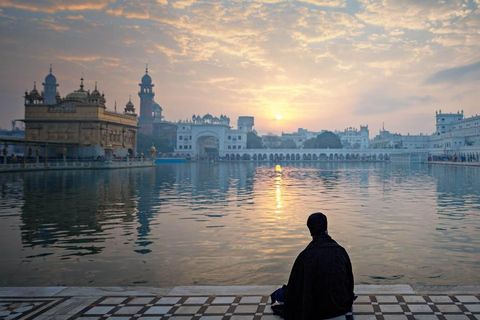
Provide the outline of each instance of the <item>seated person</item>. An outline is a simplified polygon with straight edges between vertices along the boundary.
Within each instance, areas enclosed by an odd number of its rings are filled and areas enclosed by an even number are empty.
[[[282,315],[287,320],[316,320],[333,318],[338,319],[353,319],[350,313],[354,299],[354,285],[352,267],[349,257],[345,249],[332,239],[327,233],[327,217],[321,213],[314,213],[308,218],[307,225],[313,239],[305,249],[298,256],[293,266],[287,285],[272,295],[272,304],[276,296],[283,295],[284,301],[284,306],[272,307],[275,313]]]

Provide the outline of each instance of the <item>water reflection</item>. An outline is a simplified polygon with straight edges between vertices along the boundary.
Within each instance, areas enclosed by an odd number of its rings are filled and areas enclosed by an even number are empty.
[[[276,205],[277,210],[275,211],[278,215],[282,213],[281,208],[282,210],[282,185],[281,187],[282,179],[282,169],[280,165],[276,165],[275,169],[276,173],[275,182],[276,198],[277,206]]]
[[[0,285],[115,285],[146,284],[160,286],[202,284],[276,284],[285,282],[294,259],[310,239],[304,222],[310,213],[323,210],[329,217],[330,234],[348,250],[352,259],[357,283],[402,283],[459,284],[478,283],[480,267],[477,257],[480,252],[480,167],[413,166],[355,163],[306,163],[257,166],[251,163],[190,163],[160,165],[155,168],[105,171],[60,171],[5,174],[0,176],[0,252],[2,256]]]
[[[22,211],[21,218],[22,224],[20,228],[22,241],[25,247],[61,248],[60,257],[64,259],[69,257],[96,254],[102,251],[104,241],[112,234],[108,231],[118,226],[123,226],[133,221],[136,210],[136,203],[132,200],[135,193],[135,182],[132,176],[114,172],[74,171],[67,173],[52,171],[32,174],[25,174],[22,181],[23,187]]]

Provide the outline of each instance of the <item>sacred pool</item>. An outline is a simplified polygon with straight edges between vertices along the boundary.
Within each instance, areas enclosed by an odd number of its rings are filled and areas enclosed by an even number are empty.
[[[248,285],[285,283],[294,260],[310,239],[305,222],[310,213],[321,211],[329,217],[329,234],[347,249],[354,267],[355,283],[360,284],[434,284],[467,285],[480,281],[480,168],[442,165],[398,165],[387,163],[302,163],[258,164],[250,163],[206,163],[160,164],[153,168],[106,170],[83,170],[5,173],[0,175],[0,253],[1,257],[0,286],[119,286],[138,285],[162,287],[184,285]]]

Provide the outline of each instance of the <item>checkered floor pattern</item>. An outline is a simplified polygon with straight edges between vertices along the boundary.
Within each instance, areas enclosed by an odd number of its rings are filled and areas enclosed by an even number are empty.
[[[77,320],[125,320],[129,319],[160,320],[271,320],[282,318],[273,315],[270,306],[269,296],[265,295],[245,296],[169,296],[104,296],[80,307],[76,313],[60,319]],[[359,295],[354,305],[353,311],[355,320],[412,320],[416,319],[431,320],[455,320],[480,319],[480,295],[476,294],[449,295],[381,294]],[[51,319],[48,317],[42,318],[42,306],[47,311],[60,302],[55,299],[40,299],[32,298],[14,299],[0,298],[0,319]],[[67,302],[69,298],[65,297],[60,300]]]
[[[56,306],[67,299],[63,298],[0,298],[0,319],[4,320],[23,319],[35,319],[39,315],[46,311]]]
[[[281,319],[272,314],[269,301],[269,296],[216,296],[190,297],[186,296],[144,297],[104,297],[87,307],[71,319],[85,320],[104,319],[118,320],[122,319],[138,319],[151,320],[155,319],[186,320],[266,320]],[[360,295],[353,306],[354,318],[358,320],[403,320],[424,319],[455,320],[480,319],[480,295]]]

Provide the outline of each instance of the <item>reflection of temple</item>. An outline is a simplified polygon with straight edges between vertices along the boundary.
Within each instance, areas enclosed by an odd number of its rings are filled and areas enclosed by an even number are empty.
[[[137,236],[135,252],[142,254],[150,253],[152,251],[148,247],[153,244],[153,240],[157,238],[152,235],[151,228],[151,222],[158,213],[153,207],[158,209],[159,203],[165,201],[161,194],[162,190],[156,186],[160,185],[162,186],[175,184],[170,174],[164,175],[156,169],[154,175],[153,172],[140,171],[136,177],[138,189],[137,194],[138,200],[136,216],[138,224],[137,231]]]
[[[111,233],[111,229],[118,228],[124,228],[127,223],[134,221],[134,215],[136,208],[134,170],[89,171],[53,171],[42,173],[33,173],[24,176],[22,187],[23,199],[24,203],[21,214],[22,226],[22,241],[24,245],[32,247],[38,246],[47,247],[51,246],[64,248],[60,254],[65,257],[70,256],[79,256],[99,253],[105,247],[104,243]]]
[[[50,72],[46,77],[43,84],[44,90],[40,93],[37,89],[35,83],[32,91],[25,93],[25,120],[25,130],[26,140],[33,141],[38,141],[40,146],[46,143],[55,143],[67,147],[66,155],[72,157],[91,157],[104,156],[106,152],[112,152],[119,156],[126,156],[128,152],[133,155],[136,151],[137,127],[137,118],[134,107],[130,100],[123,113],[119,113],[106,110],[106,98],[97,88],[96,82],[94,91],[85,90],[82,76],[79,88],[61,98],[57,89],[58,85],[50,67]],[[49,154],[55,154],[58,150],[52,150]]]

